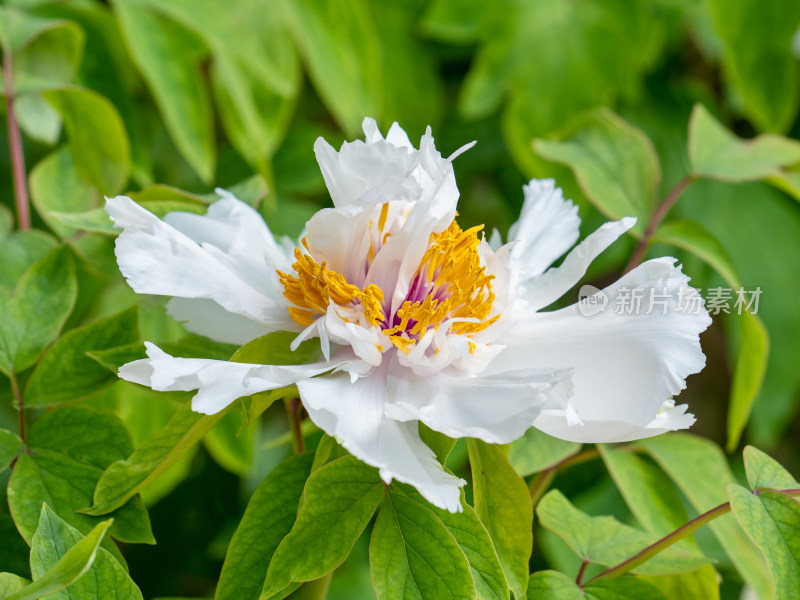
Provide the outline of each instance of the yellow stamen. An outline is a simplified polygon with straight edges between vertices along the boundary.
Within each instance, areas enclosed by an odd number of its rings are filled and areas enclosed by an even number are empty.
[[[281,283],[284,287],[284,295],[294,306],[289,308],[290,316],[300,324],[306,326],[312,323],[317,314],[325,314],[330,303],[342,306],[361,304],[364,308],[365,319],[372,325],[376,325],[384,319],[381,303],[383,294],[379,287],[373,284],[362,290],[346,281],[343,275],[327,268],[326,261],[318,265],[311,256],[295,249],[296,262],[292,265],[296,275],[278,272]],[[303,237],[302,244],[308,250],[307,239]]]
[[[284,296],[294,305],[288,309],[291,317],[303,326],[310,325],[319,314],[325,314],[330,303],[351,308],[361,306],[365,320],[372,326],[383,326],[383,332],[397,349],[407,353],[430,328],[437,329],[443,322],[455,320],[450,330],[469,337],[485,329],[498,319],[499,315],[490,316],[495,295],[492,290],[493,275],[487,274],[478,251],[480,226],[463,231],[454,220],[446,230],[430,236],[428,247],[412,280],[424,280],[425,296],[420,299],[405,300],[391,320],[396,323],[389,328],[383,307],[384,293],[377,285],[371,284],[362,289],[347,282],[343,275],[329,269],[324,261],[319,265],[310,255],[307,239],[303,238],[302,243],[307,252],[295,250],[294,274],[278,273],[284,288]],[[388,218],[389,204],[385,202],[382,206],[377,225],[383,244],[391,233],[384,231]],[[372,262],[375,252],[371,239],[368,260]],[[470,353],[476,349],[476,343],[469,341]],[[373,221],[369,228],[371,236]]]

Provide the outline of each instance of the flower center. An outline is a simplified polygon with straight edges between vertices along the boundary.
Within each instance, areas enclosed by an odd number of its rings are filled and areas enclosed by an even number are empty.
[[[340,273],[328,269],[324,260],[320,265],[307,253],[303,253],[299,248],[295,250],[294,274],[278,273],[284,288],[284,295],[293,305],[289,310],[291,317],[302,326],[310,325],[318,315],[325,314],[330,303],[349,309],[362,308],[364,318],[369,325],[380,327],[382,331],[397,348],[405,352],[431,329],[437,329],[446,321],[453,333],[470,336],[483,330],[498,319],[500,315],[490,316],[494,296],[491,283],[495,276],[487,274],[478,251],[480,226],[463,231],[454,220],[445,231],[430,236],[428,247],[412,280],[406,298],[394,314],[387,314],[392,309],[384,303],[384,291],[374,284],[361,288],[348,282]],[[308,251],[307,241],[305,237],[301,242]],[[372,243],[369,252],[375,252]]]

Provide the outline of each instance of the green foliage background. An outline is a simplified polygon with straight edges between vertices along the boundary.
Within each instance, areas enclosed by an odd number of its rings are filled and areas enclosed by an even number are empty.
[[[466,491],[476,510],[459,524],[433,512],[410,490],[395,486],[362,512],[353,551],[332,577],[329,599],[394,598],[381,576],[394,567],[385,554],[402,539],[432,561],[464,542],[443,533],[437,548],[416,540],[405,517],[423,515],[428,531],[464,529],[484,540],[459,568],[484,566],[478,597],[495,597],[497,580],[530,597],[737,598],[745,581],[765,598],[789,598],[800,586],[797,502],[773,492],[754,495],[744,488],[746,466],[750,489],[799,487],[787,473],[764,480],[779,467],[751,448],[740,458],[744,442],[755,444],[799,474],[800,239],[800,3],[790,0],[401,0],[392,3],[363,0],[6,0],[0,7],[0,43],[7,68],[1,95],[12,97],[22,138],[34,229],[17,232],[9,145],[0,149],[0,598],[31,584],[73,598],[136,598],[123,565],[145,596],[241,598],[248,572],[257,598],[269,565],[225,564],[229,544],[260,481],[288,494],[290,530],[303,481],[282,485],[277,464],[293,453],[284,409],[273,397],[255,397],[214,419],[189,412],[184,394],[158,394],[116,379],[115,368],[141,355],[143,339],[188,356],[230,357],[235,349],[190,336],[165,314],[163,299],[133,295],[119,274],[113,255],[113,229],[102,208],[102,196],[125,192],[160,216],[172,210],[204,211],[219,185],[258,207],[274,233],[296,237],[308,216],[330,203],[311,148],[319,135],[333,144],[359,137],[362,118],[374,116],[384,130],[396,120],[416,139],[429,124],[444,156],[475,139],[478,145],[455,161],[462,223],[507,231],[522,203],[521,185],[531,177],[553,177],[580,206],[584,235],[609,218],[638,216],[637,228],[594,263],[588,279],[599,285],[617,278],[662,200],[682,191],[667,217],[647,234],[648,256],[677,255],[697,288],[762,289],[758,314],[720,314],[702,338],[708,364],[680,397],[699,418],[691,432],[620,448],[579,448],[532,431],[504,452],[474,444],[430,440],[451,469],[470,479],[469,462],[492,465],[497,481],[474,480]],[[728,515],[675,546],[687,556],[662,555],[622,579],[597,580],[581,591],[572,583],[583,561],[588,565],[584,581],[730,497],[737,520]],[[319,458],[294,458],[299,468],[331,477],[342,464],[334,444],[306,421],[307,442]],[[522,477],[532,492],[555,486],[536,506],[533,543],[507,525],[532,514],[491,495],[519,499]],[[314,578],[293,561],[293,573],[271,565],[267,588]],[[284,339],[237,352],[280,361]],[[278,509],[252,501],[243,525]],[[24,399],[27,434],[23,448],[17,416],[18,395]],[[87,587],[86,569],[117,595]],[[266,558],[288,554],[278,535]],[[510,521],[492,525],[489,512],[496,509]],[[407,564],[395,577],[423,576]],[[9,139],[4,101],[0,138]],[[456,595],[461,583],[444,579],[442,585]]]

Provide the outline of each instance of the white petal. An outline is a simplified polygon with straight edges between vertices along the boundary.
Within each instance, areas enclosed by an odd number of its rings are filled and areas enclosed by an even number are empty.
[[[293,250],[287,253],[283,247],[277,243],[262,217],[250,206],[238,200],[229,193],[220,189],[222,198],[210,206],[205,215],[182,212],[171,212],[164,217],[164,222],[186,235],[203,247],[215,251],[215,255],[241,278],[254,288],[269,296],[282,295],[282,290],[275,270],[287,271],[293,261]]]
[[[574,368],[574,393],[570,401],[584,425],[568,425],[565,415],[540,416],[535,424],[551,435],[579,441],[596,441],[594,422],[627,424],[618,431],[610,426],[607,435],[614,439],[627,438],[638,428],[645,428],[654,420],[664,401],[678,394],[685,386],[686,377],[701,370],[705,363],[698,336],[712,322],[704,308],[697,311],[678,311],[679,302],[693,291],[688,285],[688,279],[674,264],[674,259],[665,258],[645,262],[602,292],[609,298],[606,309],[590,317],[581,315],[577,304],[558,311],[535,314],[507,332],[503,340],[507,347],[489,368]],[[645,300],[638,314],[626,314],[619,310],[631,289],[640,289]],[[650,297],[657,301],[648,313]],[[685,427],[686,418],[679,424]]]
[[[382,202],[401,199],[405,196],[412,198],[419,195],[419,187],[410,175],[417,163],[416,155],[405,148],[400,148],[386,141],[378,140],[367,144],[360,140],[344,143],[338,153],[322,138],[315,142],[314,148],[318,162],[335,207],[340,207],[358,200],[374,202]]]
[[[342,274],[349,283],[360,286],[365,277],[365,265],[370,246],[369,225],[374,216],[372,208],[356,203],[352,203],[339,208],[326,208],[315,213],[307,223],[307,241],[311,254],[318,263],[325,261],[329,269]]]
[[[116,241],[116,255],[121,271],[135,292],[187,298],[201,298],[213,300],[227,311],[248,317],[273,329],[297,329],[286,308],[288,303],[282,296],[282,289],[273,270],[256,264],[260,256],[265,258],[268,252],[263,243],[265,238],[248,235],[242,238],[244,242],[254,244],[249,250],[256,258],[246,258],[238,242],[227,245],[228,252],[208,242],[201,246],[189,236],[166,223],[127,197],[120,196],[107,199],[106,210],[118,226],[125,228]],[[193,221],[192,234],[200,237],[204,230]],[[233,200],[226,199],[221,201],[229,206]],[[186,225],[182,217],[176,217]]]
[[[386,140],[396,146],[414,150],[406,131],[396,122],[394,122],[387,133]]]
[[[157,391],[182,391],[199,390],[192,400],[192,409],[203,414],[215,414],[240,397],[286,386],[330,370],[347,362],[342,360],[333,363],[321,362],[304,365],[290,365],[284,366],[262,365],[207,359],[173,357],[151,343],[145,341],[148,357],[122,366],[119,370],[119,376],[126,380],[148,386]]]
[[[383,369],[379,368],[366,377],[354,382],[344,373],[306,380],[297,384],[305,407],[314,423],[336,439],[352,454],[366,463],[378,468],[384,481],[388,483],[393,479],[412,485],[428,500],[437,506],[453,512],[461,511],[459,488],[466,482],[444,471],[437,461],[433,452],[419,439],[417,422],[400,423],[385,416],[386,386]]]
[[[622,421],[587,421],[581,424],[567,425],[568,417],[564,411],[544,411],[534,422],[534,426],[557,437],[571,441],[587,443],[601,443],[624,442],[647,438],[671,431],[687,429],[693,425],[696,419],[692,414],[686,412],[688,406],[684,404],[675,406],[673,401],[667,401],[662,409],[651,422],[643,426],[634,423]]]
[[[244,316],[229,312],[211,299],[190,299],[177,297],[171,299],[167,305],[168,314],[183,324],[187,331],[221,342],[240,345],[245,344],[272,331],[270,327]]]
[[[351,346],[355,354],[372,366],[381,364],[383,348],[388,348],[391,344],[377,327],[364,326],[341,318],[333,304],[329,304],[327,312],[324,318],[324,326],[331,341],[338,344]]]
[[[519,220],[509,228],[508,242],[517,242],[512,246],[511,255],[517,264],[522,280],[543,273],[558,258],[564,254],[578,239],[580,223],[577,206],[564,199],[562,190],[555,186],[554,179],[532,179],[524,188],[524,201]]]
[[[568,372],[525,370],[484,377],[452,376],[439,374],[423,378],[414,376],[408,377],[407,370],[400,367],[387,378],[389,398],[386,408],[387,416],[401,421],[420,420],[432,429],[454,438],[467,437],[479,438],[489,443],[509,443],[521,436],[543,409],[565,408],[571,389]]]
[[[636,218],[626,217],[619,221],[607,223],[591,234],[568,254],[561,265],[550,269],[540,275],[532,277],[525,282],[525,288],[521,295],[527,301],[529,309],[535,311],[547,306],[562,296],[582,278],[592,261],[602,252],[635,224]]]

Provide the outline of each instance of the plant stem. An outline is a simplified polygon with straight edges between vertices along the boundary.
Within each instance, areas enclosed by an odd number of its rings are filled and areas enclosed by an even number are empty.
[[[680,197],[687,187],[695,180],[691,174],[686,176],[677,183],[667,195],[651,216],[646,229],[643,235],[639,240],[630,260],[624,270],[625,274],[641,263],[645,255],[647,248],[649,242],[661,222]]]
[[[15,100],[13,86],[13,70],[12,55],[11,51],[5,51],[3,59],[3,76],[6,98],[7,121],[14,190],[19,226],[21,230],[31,229],[31,220],[27,189],[26,172],[21,137],[15,113],[14,104]]]
[[[541,497],[546,491],[556,474],[561,469],[566,468],[580,464],[599,457],[599,452],[595,447],[594,447],[572,455],[545,469],[536,474],[529,487],[529,491],[534,508]],[[624,450],[632,449],[632,446],[627,445],[617,448]]]
[[[535,508],[541,498],[548,489],[554,478],[557,470],[555,467],[551,467],[540,472],[535,476],[529,487],[529,493],[531,498],[532,506]]]
[[[622,576],[693,532],[713,520],[731,511],[730,501],[715,507],[693,519],[674,531],[644,549],[638,553],[615,566],[609,568],[592,578],[588,583],[601,578],[612,578]],[[788,489],[784,490],[774,490],[792,496],[800,496],[800,489]],[[752,493],[756,495],[763,490],[757,490]]]
[[[294,453],[298,454],[304,452],[305,448],[303,435],[301,427],[302,414],[302,404],[299,398],[298,397],[288,398],[284,401],[291,428]]]
[[[581,587],[581,581],[584,575],[586,569],[590,561],[584,559],[582,562],[578,572],[576,576],[576,584]]]
[[[18,412],[18,430],[20,439],[25,443],[26,437],[26,426],[23,397],[15,374],[12,370],[10,377],[12,392]]]

